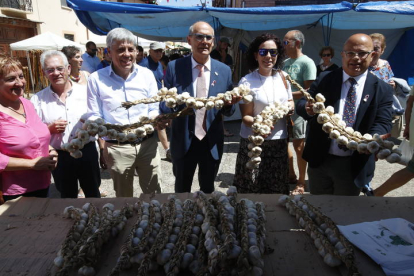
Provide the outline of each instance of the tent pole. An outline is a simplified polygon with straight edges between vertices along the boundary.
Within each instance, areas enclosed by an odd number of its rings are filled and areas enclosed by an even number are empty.
[[[29,51],[26,51],[26,55],[28,63],[29,68],[29,72],[31,80],[32,88],[32,92],[35,93],[33,78],[31,64],[29,55]]]

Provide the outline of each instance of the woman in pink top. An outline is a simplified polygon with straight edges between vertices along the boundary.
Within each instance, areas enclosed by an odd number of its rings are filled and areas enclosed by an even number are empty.
[[[41,120],[37,114],[31,102],[22,97],[26,83],[20,62],[8,57],[0,57],[0,205],[8,200],[22,196],[47,197],[48,191],[51,180],[51,175],[50,171],[55,168],[57,161],[57,153],[53,148],[49,146],[50,138],[50,133],[47,127]]]

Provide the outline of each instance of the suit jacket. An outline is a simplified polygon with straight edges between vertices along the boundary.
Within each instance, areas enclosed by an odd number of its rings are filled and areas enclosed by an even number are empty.
[[[206,137],[212,157],[216,160],[220,160],[223,152],[224,135],[222,121],[222,114],[226,116],[231,116],[234,112],[235,106],[229,106],[219,110],[214,108],[210,110],[206,111]],[[193,88],[191,55],[173,61],[169,63],[164,80],[165,86],[168,88],[176,87],[179,93],[187,92],[194,98],[195,92]],[[173,160],[182,158],[187,152],[194,137],[195,125],[195,116],[186,116],[173,119],[170,149]],[[219,93],[223,93],[232,90],[231,70],[228,66],[211,58],[211,65],[210,84],[208,88],[208,97],[215,96]],[[169,113],[178,111],[184,108],[185,105],[178,106],[173,109],[166,107],[164,101],[160,105],[161,113]]]
[[[368,73],[360,103],[357,112],[356,121],[353,128],[363,134],[367,133],[372,134],[385,134],[390,132],[392,125],[392,100],[393,92],[391,86],[382,81],[372,74]],[[320,166],[328,154],[331,141],[326,133],[322,129],[322,125],[317,122],[317,115],[313,116],[308,116],[305,109],[306,99],[302,98],[297,104],[297,113],[309,121],[308,126],[308,134],[303,154],[303,158],[308,162],[310,167],[316,167]],[[333,106],[336,114],[339,108],[343,75],[343,70],[340,68],[330,72],[322,73],[320,77],[312,84],[309,91],[313,97],[318,93],[322,94],[326,97],[325,106]],[[374,174],[375,166],[374,155],[359,154],[356,150],[352,156],[352,173],[354,177],[354,182],[358,187],[362,187],[370,182]]]

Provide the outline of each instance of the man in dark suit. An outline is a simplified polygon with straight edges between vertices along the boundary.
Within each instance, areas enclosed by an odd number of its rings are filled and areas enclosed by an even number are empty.
[[[196,167],[199,166],[199,179],[200,189],[206,193],[214,192],[214,180],[217,174],[223,151],[224,136],[221,115],[230,116],[234,113],[234,105],[241,97],[236,97],[230,102],[226,102],[224,107],[220,110],[214,108],[207,111],[203,108],[193,116],[180,117],[173,120],[170,144],[174,174],[176,178],[175,193],[191,192],[191,187]],[[179,94],[187,92],[194,97],[206,97],[215,96],[219,93],[223,93],[232,89],[231,70],[227,65],[210,58],[210,54],[214,44],[214,31],[208,23],[199,21],[190,27],[187,39],[192,49],[192,55],[169,62],[164,81],[166,88],[176,87]],[[164,103],[160,103],[161,113],[169,113],[183,109],[185,105],[178,106],[173,109],[166,107]]]
[[[373,75],[367,70],[374,54],[372,41],[368,35],[362,34],[354,34],[345,42],[342,53],[342,68],[321,75],[312,85],[309,91],[313,97],[318,93],[323,94],[326,99],[325,106],[333,106],[336,113],[342,115],[345,122],[355,130],[365,134],[388,134],[392,125],[392,91],[391,87]],[[317,123],[317,115],[313,114],[312,105],[302,98],[297,106],[297,113],[309,120],[309,132],[306,145],[304,150],[303,157],[309,164],[308,173],[311,194],[358,195],[364,185],[370,182],[374,174],[375,166],[375,155],[360,154],[339,146],[335,141],[329,139],[328,134],[323,131],[321,125]]]

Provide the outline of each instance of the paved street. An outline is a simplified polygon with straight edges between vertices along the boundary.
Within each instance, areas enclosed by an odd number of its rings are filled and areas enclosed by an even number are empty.
[[[216,190],[226,190],[226,188],[232,184],[236,157],[239,145],[239,141],[240,137],[238,135],[240,127],[240,121],[232,121],[230,122],[225,122],[226,128],[236,135],[232,137],[225,138],[224,153],[217,178],[215,182],[215,186]],[[380,160],[377,164],[375,175],[371,186],[376,187],[381,184],[395,172],[403,168],[403,166],[398,164],[390,164],[386,161]],[[174,176],[172,173],[172,163],[162,160],[162,191],[165,193],[174,193]],[[414,195],[413,191],[414,179],[406,185],[388,194],[387,196],[400,197]],[[108,197],[115,197],[115,193],[113,189],[112,181],[107,171],[102,171],[102,189],[108,192]],[[134,183],[134,196],[138,197],[141,192],[138,182],[138,178],[135,176]],[[195,191],[199,189],[197,173],[196,174],[193,181],[192,191]],[[59,197],[60,195],[56,190],[54,184],[52,184],[51,195],[53,197]],[[165,153],[160,144],[159,149],[162,158],[165,158]],[[293,190],[293,184],[291,188]]]

